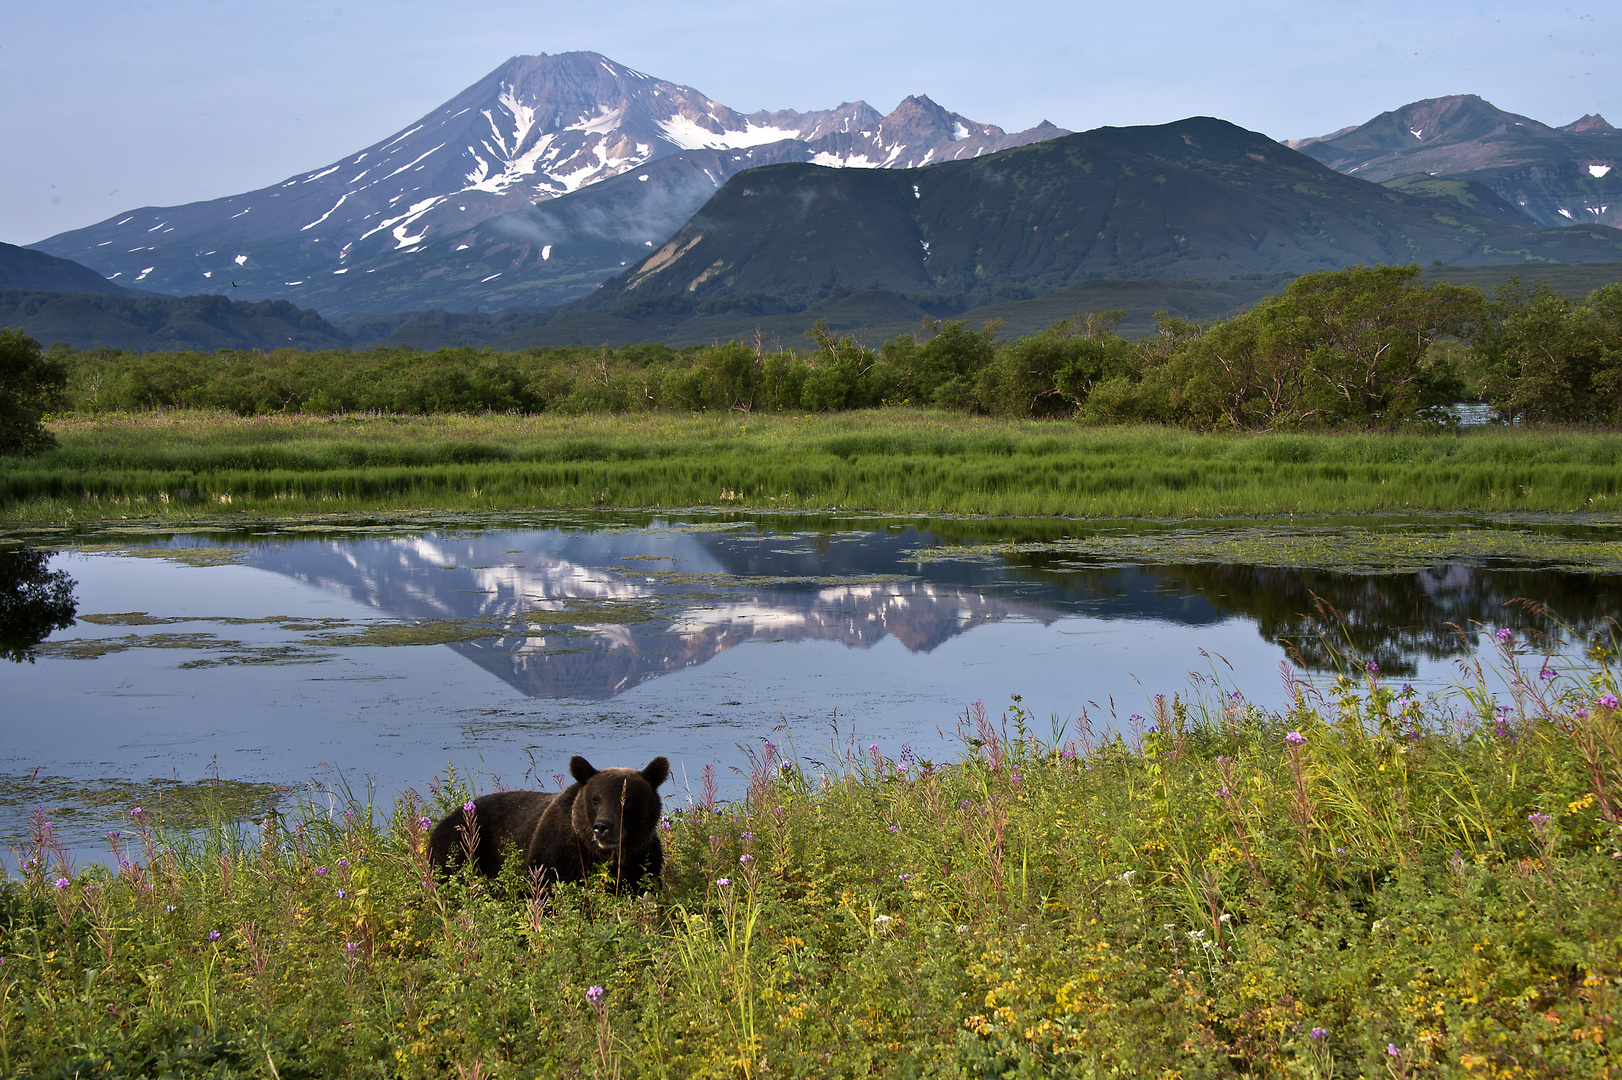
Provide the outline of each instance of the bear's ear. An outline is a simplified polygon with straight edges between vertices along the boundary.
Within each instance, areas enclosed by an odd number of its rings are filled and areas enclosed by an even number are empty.
[[[669,763],[666,757],[661,756],[654,759],[641,773],[643,777],[652,788],[657,789],[669,778]]]
[[[583,757],[578,755],[571,758],[570,763],[570,770],[574,779],[583,784],[599,771],[594,767]]]

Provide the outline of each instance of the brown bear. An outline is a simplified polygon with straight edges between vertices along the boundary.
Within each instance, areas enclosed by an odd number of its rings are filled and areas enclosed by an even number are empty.
[[[518,851],[540,888],[559,881],[580,881],[595,867],[606,862],[616,888],[636,885],[645,877],[658,878],[663,868],[663,849],[656,832],[662,805],[657,789],[669,776],[669,762],[659,756],[640,771],[627,768],[596,769],[582,756],[574,756],[569,765],[575,782],[561,793],[507,790],[475,798],[472,829],[464,808],[458,808],[437,825],[429,837],[429,859],[434,865],[452,869],[466,860],[470,845],[473,862],[483,876],[495,878],[512,851]]]

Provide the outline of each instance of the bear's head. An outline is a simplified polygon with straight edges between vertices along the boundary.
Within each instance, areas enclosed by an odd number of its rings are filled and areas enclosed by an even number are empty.
[[[669,763],[665,757],[657,757],[640,771],[627,768],[596,769],[582,756],[574,756],[570,763],[571,774],[580,786],[574,802],[572,815],[575,834],[583,839],[589,838],[604,852],[610,853],[622,850],[627,853],[637,850],[652,836],[659,820],[662,804],[656,789],[669,777]]]

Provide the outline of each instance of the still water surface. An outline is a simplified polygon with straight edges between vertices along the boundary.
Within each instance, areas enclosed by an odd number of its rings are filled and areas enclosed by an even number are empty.
[[[1324,666],[1303,617],[1322,596],[1346,616],[1364,656],[1422,690],[1446,685],[1469,645],[1452,626],[1524,624],[1505,604],[1519,595],[1542,598],[1581,635],[1621,609],[1618,575],[1516,565],[1445,563],[1394,573],[1343,573],[1216,562],[1180,565],[1042,549],[999,555],[959,544],[976,538],[965,523],[561,516],[459,526],[340,528],[257,524],[241,531],[108,535],[61,547],[49,565],[75,579],[78,622],[39,645],[35,664],[0,667],[4,734],[0,770],[13,789],[0,803],[0,837],[16,839],[32,806],[16,785],[31,774],[73,781],[219,778],[285,784],[374,784],[384,800],[455,767],[477,775],[479,787],[549,785],[577,752],[604,766],[671,757],[678,801],[711,764],[734,791],[741,748],[769,738],[817,759],[838,731],[895,757],[908,744],[921,757],[951,757],[955,721],[977,700],[997,714],[1017,692],[1046,737],[1050,717],[1074,734],[1127,729],[1155,693],[1215,694],[1208,677],[1268,709],[1285,703],[1279,668],[1293,642],[1310,665]]]

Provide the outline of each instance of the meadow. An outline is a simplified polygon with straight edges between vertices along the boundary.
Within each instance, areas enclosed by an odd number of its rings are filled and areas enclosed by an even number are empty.
[[[1610,511],[1622,490],[1622,435],[1613,432],[1501,428],[1400,433],[1205,433],[1153,426],[1086,427],[1067,420],[1011,420],[908,407],[816,414],[642,413],[586,416],[309,414],[252,416],[183,410],[64,417],[49,424],[58,446],[33,456],[0,458],[0,522],[23,524],[118,519],[383,511],[713,507],[949,514],[1179,518],[1395,511]]]
[[[454,773],[382,808],[349,791],[313,791],[288,815],[183,832],[136,806],[110,837],[109,866],[70,867],[43,814],[0,889],[0,1072],[32,1076],[764,1077],[768,1076],[1613,1077],[1622,1061],[1622,737],[1614,635],[1575,657],[1549,656],[1533,630],[1486,632],[1449,695],[1424,701],[1351,655],[1338,678],[1308,683],[1286,669],[1294,704],[1270,715],[1218,680],[1152,698],[1113,735],[1034,719],[1015,697],[1004,710],[974,705],[958,722],[962,754],[939,763],[844,732],[755,744],[742,797],[720,801],[714,776],[667,798],[662,832],[670,863],[658,892],[619,897],[594,880],[535,897],[515,865],[500,880],[437,877],[425,863],[426,829],[472,793]]]

